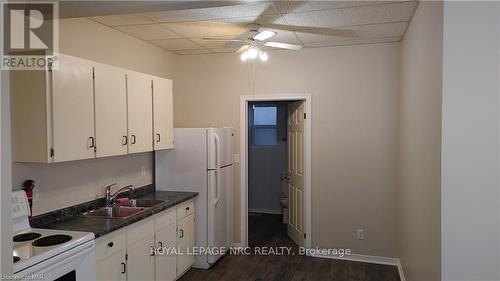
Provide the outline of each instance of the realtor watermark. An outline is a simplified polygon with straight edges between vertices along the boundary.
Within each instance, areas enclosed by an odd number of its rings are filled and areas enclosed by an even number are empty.
[[[0,280],[44,280],[44,275],[42,274],[34,274],[25,276],[17,275],[0,275]]]
[[[44,70],[48,68],[57,69],[57,58],[59,43],[59,9],[57,1],[9,1],[1,3],[2,23],[1,35],[2,39],[1,50],[1,70]]]
[[[154,256],[157,255],[203,255],[222,255],[226,254],[231,255],[251,255],[274,256],[297,255],[314,255],[335,256],[341,258],[348,256],[352,253],[350,249],[336,248],[330,248],[326,249],[322,248],[311,248],[299,247],[294,249],[294,247],[269,247],[264,246],[260,247],[191,247],[182,249],[177,247],[150,247],[150,255]]]

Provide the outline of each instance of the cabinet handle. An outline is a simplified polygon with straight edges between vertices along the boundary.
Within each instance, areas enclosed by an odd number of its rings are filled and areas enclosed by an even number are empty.
[[[123,274],[126,273],[126,264],[122,262],[121,265],[122,265],[122,269],[121,273]]]
[[[128,140],[127,136],[124,135],[122,138],[122,145],[127,145],[128,144]]]
[[[94,148],[95,146],[95,141],[94,137],[89,137],[88,142],[89,140],[89,148]]]
[[[163,248],[163,246],[162,242],[158,242],[160,248]]]
[[[190,207],[189,206],[184,209],[187,211],[189,211]]]
[[[184,238],[184,234],[183,229],[181,229],[179,230],[180,234],[179,238]]]
[[[113,247],[114,243],[113,242],[109,242],[108,245],[109,247]]]
[[[136,144],[136,136],[135,135],[131,135],[131,144]]]
[[[161,138],[161,134],[159,133],[157,133],[156,136],[156,142],[160,142]]]
[[[150,256],[155,256],[154,246],[150,246],[151,251],[150,252]]]

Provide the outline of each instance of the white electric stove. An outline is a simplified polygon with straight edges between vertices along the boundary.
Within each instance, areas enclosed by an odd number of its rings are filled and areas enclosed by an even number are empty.
[[[66,231],[62,230],[30,228],[28,217],[30,213],[28,202],[24,191],[13,192],[12,199],[13,239],[13,251],[14,275],[26,278],[60,281],[65,281],[96,280],[94,244],[94,234],[88,232]]]

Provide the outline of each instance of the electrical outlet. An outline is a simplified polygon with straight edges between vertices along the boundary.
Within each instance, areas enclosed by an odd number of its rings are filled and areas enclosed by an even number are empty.
[[[142,167],[141,168],[141,175],[143,178],[146,174],[146,167],[144,166]]]
[[[364,240],[365,238],[365,234],[364,229],[357,229],[357,239],[360,240]]]

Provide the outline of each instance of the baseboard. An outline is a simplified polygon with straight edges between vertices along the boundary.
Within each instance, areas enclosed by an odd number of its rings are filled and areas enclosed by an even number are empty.
[[[392,265],[397,267],[400,278],[401,281],[406,281],[404,274],[400,260],[401,259],[395,258],[384,257],[378,256],[360,255],[356,254],[347,255],[342,257],[330,255],[312,254],[311,257],[326,258],[344,260],[370,263],[388,265]]]
[[[257,208],[249,208],[248,211],[250,213],[255,213],[272,214],[282,214],[282,210],[265,209]]]

